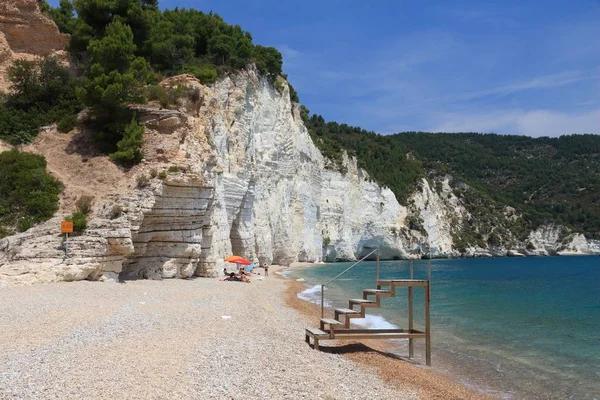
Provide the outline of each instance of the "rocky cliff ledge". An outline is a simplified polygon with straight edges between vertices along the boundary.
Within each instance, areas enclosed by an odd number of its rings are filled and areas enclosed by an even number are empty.
[[[38,0],[3,0],[0,4],[0,92],[8,90],[8,82],[6,78],[6,71],[13,61],[19,59],[30,59],[40,56],[54,55],[65,62],[69,55],[63,50],[68,40],[68,35],[61,34],[52,20],[40,12]]]

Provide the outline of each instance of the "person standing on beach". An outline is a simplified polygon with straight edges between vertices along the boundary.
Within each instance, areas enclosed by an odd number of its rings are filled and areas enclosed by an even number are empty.
[[[263,269],[264,267],[265,277],[268,277],[268,271],[269,267],[266,262],[265,264],[264,262]]]

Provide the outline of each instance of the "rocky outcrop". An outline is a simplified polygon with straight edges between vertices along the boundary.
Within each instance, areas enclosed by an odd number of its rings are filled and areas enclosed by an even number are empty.
[[[129,221],[124,217],[113,220],[100,217],[93,219],[84,235],[70,237],[67,242],[65,235],[60,234],[60,223],[64,218],[60,215],[26,232],[0,240],[0,284],[23,284],[90,279],[116,279],[121,270],[122,260],[134,251]]]
[[[584,235],[570,232],[568,228],[560,225],[551,224],[542,226],[529,234],[525,251],[526,255],[570,255],[593,254],[600,254],[600,242],[586,239]]]
[[[213,188],[205,186],[200,177],[187,175],[169,179],[159,184],[153,184],[154,188],[145,192],[143,196],[133,199],[129,199],[125,202],[136,209],[128,209],[129,218],[132,224],[131,233],[134,251],[124,262],[122,273],[124,278],[144,278],[151,279],[174,278],[189,278],[195,274],[199,276],[210,276],[214,268],[205,257],[201,259],[203,240],[210,228],[212,206],[214,198]]]
[[[68,40],[68,35],[61,34],[53,21],[40,11],[38,0],[3,0],[0,4],[0,92],[8,90],[8,83],[6,79],[6,71],[13,61],[19,59],[30,59],[40,56],[54,55],[64,62],[69,58],[64,49]]]

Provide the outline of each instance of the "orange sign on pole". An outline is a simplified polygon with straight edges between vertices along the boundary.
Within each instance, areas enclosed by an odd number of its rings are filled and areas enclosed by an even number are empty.
[[[62,221],[61,224],[61,232],[64,233],[73,233],[73,222],[71,221]]]

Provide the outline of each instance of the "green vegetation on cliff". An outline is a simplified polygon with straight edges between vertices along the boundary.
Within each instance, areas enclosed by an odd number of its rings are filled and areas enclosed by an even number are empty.
[[[61,184],[46,172],[46,162],[44,157],[14,150],[0,152],[0,172],[3,176],[0,180],[0,238],[12,234],[15,230],[22,231],[29,229],[32,225],[49,219],[58,209],[58,195],[61,190]]]
[[[531,229],[550,221],[563,224],[590,237],[600,237],[600,135],[568,135],[557,138],[542,137],[534,138],[524,136],[470,133],[435,133],[410,132],[389,136],[393,140],[412,151],[426,169],[450,174],[464,181],[497,202],[511,206],[524,215]]]
[[[565,225],[592,238],[600,238],[600,135],[568,135],[557,138],[533,138],[524,136],[468,133],[437,133],[409,132],[386,136],[336,122],[327,122],[319,115],[309,115],[309,110],[301,106],[301,114],[313,140],[324,156],[331,160],[334,167],[344,172],[342,164],[342,151],[357,157],[358,163],[379,183],[392,189],[400,203],[405,204],[408,197],[414,190],[416,181],[426,175],[430,177],[449,174],[471,186],[470,190],[454,190],[473,217],[466,224],[466,230],[457,233],[456,242],[463,248],[469,244],[488,245],[506,244],[506,240],[524,240],[528,229],[534,229],[546,223],[557,223]],[[506,206],[512,206],[524,220],[505,218]]]
[[[346,150],[348,155],[357,157],[358,166],[365,169],[376,182],[392,190],[400,203],[405,204],[407,199],[414,190],[415,184],[424,174],[420,162],[411,155],[405,146],[387,136],[380,135],[360,128],[334,122],[325,122],[322,116],[314,114],[310,117],[308,108],[301,106],[301,115],[313,141],[324,156],[331,160],[335,168],[345,173],[345,168],[342,163],[342,150]]]
[[[73,125],[76,112],[80,110],[81,106],[75,94],[76,88],[79,84],[79,80],[72,78],[68,70],[60,65],[55,58],[50,57],[40,61],[15,61],[8,71],[12,92],[4,97],[4,101],[0,103],[0,139],[14,145],[31,141],[37,136],[41,126],[54,122],[61,122],[58,127],[69,131],[69,120]]]
[[[14,144],[29,142],[38,135],[39,127],[57,121],[59,129],[68,131],[75,125],[77,113],[86,107],[90,110],[86,123],[94,133],[99,149],[111,155],[114,160],[126,166],[139,162],[142,157],[143,127],[135,124],[136,115],[128,106],[132,103],[144,103],[150,98],[155,98],[165,105],[172,103],[168,93],[160,93],[155,84],[164,77],[186,72],[194,75],[204,83],[213,83],[220,74],[243,68],[253,62],[261,74],[274,84],[282,72],[282,55],[275,48],[252,44],[252,35],[239,27],[227,24],[216,14],[187,9],[159,10],[157,0],[61,0],[59,7],[53,8],[43,1],[41,9],[52,17],[61,31],[70,34],[69,49],[73,62],[80,71],[81,77],[76,79],[52,57],[42,61],[19,61],[12,66],[10,76],[14,92],[0,104],[0,138]],[[290,95],[297,101],[297,92]]]

